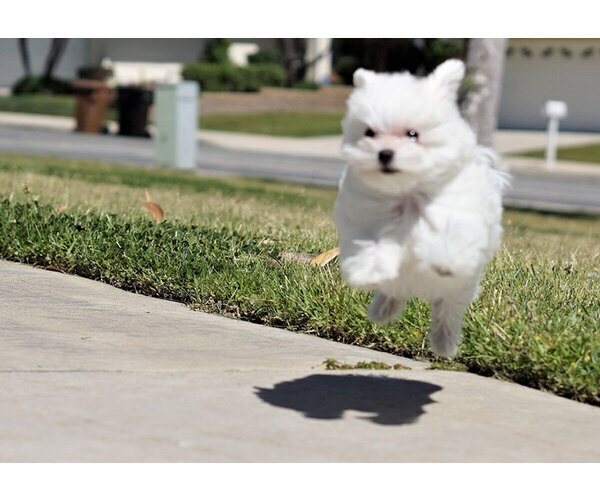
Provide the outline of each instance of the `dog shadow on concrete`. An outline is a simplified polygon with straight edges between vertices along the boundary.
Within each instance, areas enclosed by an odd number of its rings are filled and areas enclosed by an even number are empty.
[[[336,375],[316,374],[299,379],[278,383],[272,389],[256,387],[256,395],[265,402],[278,407],[296,410],[308,418],[323,419],[341,419],[346,410],[357,410],[371,415],[359,417],[380,425],[399,425],[412,423],[425,412],[423,407],[434,402],[430,396],[435,392],[441,390],[441,386],[419,381],[398,379],[384,376],[372,376],[353,374]]]

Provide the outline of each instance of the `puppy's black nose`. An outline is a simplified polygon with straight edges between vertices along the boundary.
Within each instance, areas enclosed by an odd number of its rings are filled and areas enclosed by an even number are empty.
[[[394,154],[393,150],[389,149],[384,149],[379,152],[379,153],[378,157],[381,164],[385,167],[387,167],[392,160],[394,155]]]

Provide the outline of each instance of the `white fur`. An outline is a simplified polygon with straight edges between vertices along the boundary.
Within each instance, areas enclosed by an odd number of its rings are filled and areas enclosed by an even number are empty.
[[[458,111],[456,95],[464,73],[463,62],[449,59],[427,77],[419,78],[406,73],[380,75],[360,68],[354,75],[355,89],[348,101],[348,110],[343,122],[344,135],[342,153],[347,162],[334,212],[340,243],[340,264],[343,277],[352,287],[376,290],[368,315],[374,322],[387,323],[399,314],[407,300],[414,296],[430,300],[432,307],[432,330],[429,337],[432,350],[442,356],[455,356],[460,342],[463,317],[467,307],[477,296],[481,275],[501,240],[501,194],[507,177],[494,169],[495,152],[477,145],[475,136]],[[392,173],[384,173],[378,155],[383,148],[393,151],[394,157],[387,167]],[[411,129],[419,133],[416,142],[406,134]],[[365,136],[365,131],[370,128],[376,133],[374,137]]]

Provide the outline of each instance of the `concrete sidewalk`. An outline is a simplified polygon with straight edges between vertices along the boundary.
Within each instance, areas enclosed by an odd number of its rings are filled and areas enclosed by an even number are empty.
[[[85,461],[316,462],[563,461],[600,461],[600,409],[509,383],[464,373],[427,370],[427,364],[308,336],[191,311],[180,304],[128,293],[90,280],[0,261],[0,377],[3,390],[0,396],[0,461]],[[329,357],[352,363],[371,360],[403,364],[411,370],[327,372],[321,363]]]

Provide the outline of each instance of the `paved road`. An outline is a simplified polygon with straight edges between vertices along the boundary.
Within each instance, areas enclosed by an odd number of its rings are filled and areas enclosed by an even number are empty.
[[[153,144],[152,140],[109,136],[97,136],[75,135],[69,132],[8,127],[0,126],[0,151],[24,153],[145,165],[153,165]],[[198,167],[200,171],[247,175],[332,187],[336,185],[344,166],[342,161],[337,159],[233,150],[199,142]],[[557,175],[529,175],[515,174],[512,189],[505,195],[505,204],[509,206],[526,207],[555,211],[593,213],[600,214],[600,177],[569,177]]]

